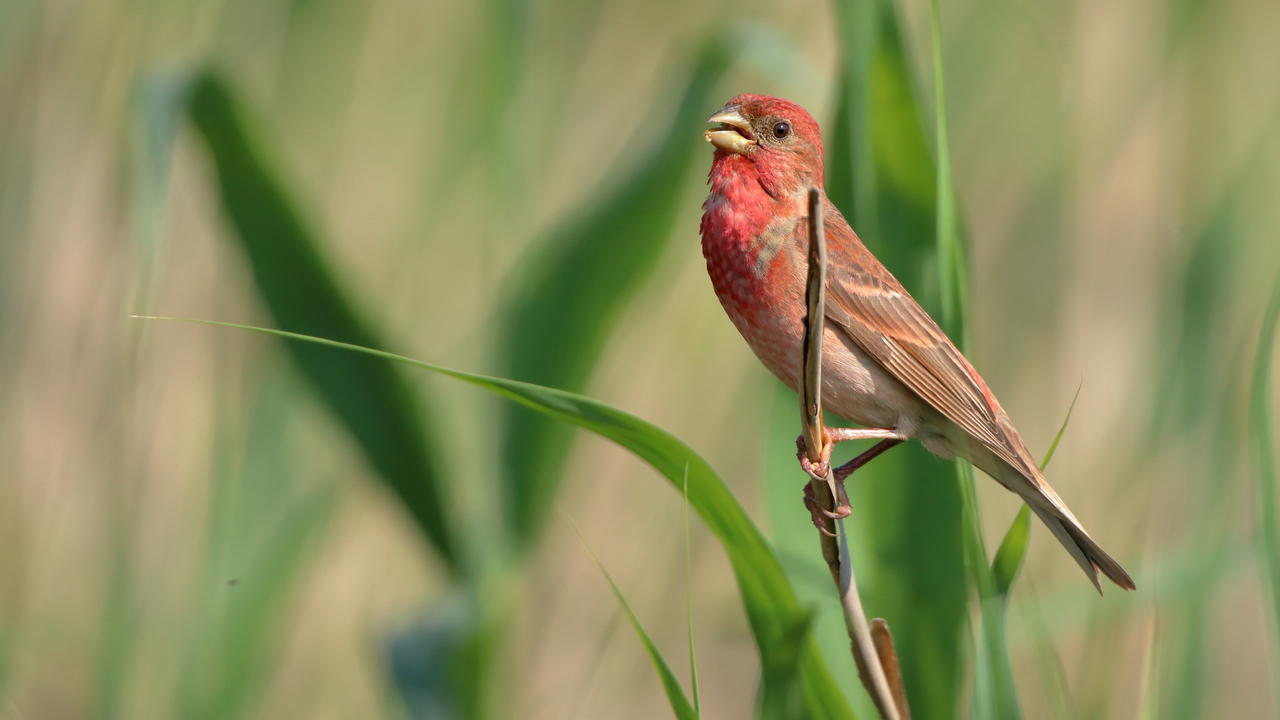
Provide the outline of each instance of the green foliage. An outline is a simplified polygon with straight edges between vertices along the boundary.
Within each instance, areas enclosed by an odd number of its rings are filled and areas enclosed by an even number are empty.
[[[221,205],[247,259],[260,297],[279,325],[304,334],[315,334],[373,347],[384,346],[379,334],[359,315],[320,251],[316,233],[300,214],[262,148],[241,106],[225,83],[211,73],[194,77],[189,92],[188,114],[205,141],[216,170]],[[455,571],[462,562],[445,507],[444,479],[429,422],[401,375],[387,364],[325,348],[286,343],[287,349],[315,393],[357,441],[374,470],[400,498],[423,534]]]
[[[934,174],[921,106],[901,36],[896,7],[890,2],[848,2],[835,3],[842,56],[835,120],[828,135],[828,194],[873,251],[935,317],[941,307],[937,281],[938,249],[933,240],[936,221]],[[868,614],[884,617],[892,627],[912,711],[921,718],[954,716],[963,685],[962,637],[966,622],[964,560],[961,551],[961,498],[952,470],[914,443],[893,451],[859,471],[856,487],[851,488],[855,511],[856,546],[872,560],[860,563]]]
[[[550,417],[590,431],[622,446],[653,467],[679,491],[687,481],[687,499],[726,550],[761,657],[766,707],[785,708],[787,717],[842,718],[853,717],[811,639],[805,631],[808,620],[771,548],[721,480],[701,457],[669,433],[627,413],[581,395],[524,382],[464,372],[354,344],[275,329],[204,320],[146,317],[142,319],[171,319],[252,331],[281,338],[362,354],[369,357],[424,369],[477,386]],[[803,713],[792,703],[792,697],[803,700]]]
[[[698,151],[699,134],[692,131],[706,118],[717,82],[727,66],[728,56],[720,41],[706,44],[668,118],[648,120],[639,132],[645,136],[662,133],[653,148],[641,142],[643,163],[601,197],[593,198],[582,213],[554,232],[549,242],[535,246],[521,264],[518,287],[510,293],[499,312],[504,376],[577,391],[585,385],[622,310],[653,269],[672,234],[676,211],[686,197],[687,183],[694,162],[705,157]],[[530,548],[548,514],[562,479],[562,467],[571,437],[567,429],[519,406],[510,406],[503,424],[503,496],[508,498],[514,549]]]
[[[1001,542],[994,557],[991,570],[993,577],[995,593],[1000,596],[1007,596],[1023,562],[1028,544],[1030,529],[1030,516],[1029,507],[1024,504],[1019,510]]]
[[[1005,620],[998,582],[988,563],[977,502],[973,468],[965,459],[956,459],[955,464],[957,480],[963,500],[963,544],[966,563],[981,604],[980,623],[976,652],[972,704],[974,717],[1016,718],[1021,716],[1006,644]],[[939,282],[942,299],[942,325],[961,350],[966,348],[967,261],[965,245],[961,236],[952,184],[939,1],[931,2],[931,31],[935,106],[936,196],[937,201],[936,234]]]

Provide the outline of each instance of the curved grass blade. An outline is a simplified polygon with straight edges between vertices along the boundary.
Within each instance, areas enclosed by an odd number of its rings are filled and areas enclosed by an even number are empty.
[[[585,384],[622,309],[655,266],[670,237],[694,159],[705,157],[694,151],[701,139],[697,130],[711,108],[713,89],[728,64],[728,54],[719,41],[706,45],[668,122],[666,133],[641,167],[557,233],[554,241],[534,250],[521,267],[519,287],[506,299],[496,317],[502,318],[503,375],[550,386],[577,390]],[[572,436],[566,427],[551,423],[522,407],[511,406],[503,422],[503,497],[508,498],[514,548],[528,548],[545,522],[562,477],[560,470]]]
[[[728,556],[739,587],[747,617],[760,652],[766,680],[770,677],[768,669],[789,664],[798,676],[805,717],[821,719],[854,717],[810,636],[801,636],[796,653],[787,648],[798,627],[808,619],[771,548],[720,478],[702,458],[676,437],[637,417],[593,399],[565,391],[514,380],[465,372],[367,347],[275,329],[201,319],[148,316],[134,316],[146,320],[172,320],[238,329],[356,353],[423,369],[477,386],[550,417],[586,429],[627,449],[663,475],[674,488],[681,488],[687,473],[688,499],[710,530],[717,536]],[[765,694],[789,695],[788,688],[765,688]]]
[[[1249,404],[1250,415],[1249,432],[1255,455],[1256,477],[1255,493],[1258,512],[1256,537],[1261,574],[1269,591],[1272,665],[1272,689],[1280,693],[1280,521],[1277,517],[1276,505],[1277,499],[1276,484],[1280,477],[1274,452],[1275,435],[1271,405],[1271,367],[1280,312],[1280,280],[1277,280],[1261,327],[1251,384]]]
[[[377,347],[384,345],[379,334],[358,313],[327,263],[311,225],[299,210],[264,151],[233,92],[218,76],[206,72],[194,77],[187,98],[187,114],[206,143],[214,163],[222,208],[248,261],[258,293],[278,324],[301,333],[334,337],[353,344]],[[445,506],[443,474],[428,420],[396,368],[369,358],[320,347],[287,342],[287,350],[312,389],[357,442],[374,470],[401,499],[420,529],[451,569],[459,571],[461,560]]]
[[[992,563],[992,573],[995,592],[997,596],[1007,596],[1024,560],[1030,531],[1029,507],[1024,503],[1001,541]],[[1048,449],[1040,465],[1042,471],[1047,468],[1068,426],[1082,387],[1082,382],[1077,388],[1065,416]]]
[[[997,596],[1006,597],[1022,565],[1028,545],[1030,526],[1029,507],[1024,503],[1020,508],[998,547],[992,563],[991,573],[993,577],[994,591]]]
[[[587,542],[577,525],[570,520],[571,526],[603,576],[608,583],[620,607],[624,611],[637,635],[641,641],[658,675],[675,717],[681,720],[696,720],[699,716],[698,712],[685,694],[682,687],[662,655],[645,630],[621,590],[613,579],[601,560]],[[696,679],[696,669],[694,673]]]

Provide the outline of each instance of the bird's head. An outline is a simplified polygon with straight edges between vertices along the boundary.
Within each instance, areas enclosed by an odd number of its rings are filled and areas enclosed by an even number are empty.
[[[819,126],[806,110],[793,102],[765,95],[744,94],[734,97],[707,120],[716,126],[705,131],[705,138],[717,148],[714,169],[732,164],[749,163],[767,192],[777,198],[803,192],[810,186],[821,186],[823,181],[823,151]]]

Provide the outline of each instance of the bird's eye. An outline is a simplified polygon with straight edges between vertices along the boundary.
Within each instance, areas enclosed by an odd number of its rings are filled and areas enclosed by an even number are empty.
[[[789,123],[784,121],[781,121],[774,124],[773,131],[775,138],[780,139],[786,138],[791,133],[791,127]]]

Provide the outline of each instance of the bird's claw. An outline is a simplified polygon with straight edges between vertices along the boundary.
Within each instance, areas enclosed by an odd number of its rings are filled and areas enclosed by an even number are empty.
[[[843,503],[835,508],[833,511],[822,510],[822,513],[826,516],[833,519],[842,519],[848,517],[852,514],[851,506],[847,503]]]
[[[814,525],[819,531],[829,536],[835,536],[827,527],[828,519],[842,519],[848,517],[853,513],[844,485],[844,479],[852,469],[842,473],[837,469],[834,473],[830,465],[832,443],[826,442],[816,461],[810,459],[804,435],[797,437],[797,456],[802,469],[817,483],[807,483],[804,492],[804,504],[809,511]],[[814,489],[817,484],[825,485],[829,478],[834,476],[836,493],[834,510],[826,510],[817,500]]]
[[[819,459],[815,461],[810,459],[806,442],[803,434],[796,439],[797,451],[797,457],[802,468],[810,477],[821,482],[825,482],[828,475],[831,471],[830,462],[832,443],[826,443],[819,454]]]
[[[813,525],[822,533],[830,537],[836,537],[835,533],[827,529],[827,521],[824,516],[828,513],[821,508],[814,495],[813,484],[806,484],[804,492],[804,505],[810,512]]]
[[[805,473],[814,479],[820,482],[826,482],[827,477],[831,470],[829,462],[820,460],[816,462],[810,460],[803,450],[798,455],[800,464]]]

